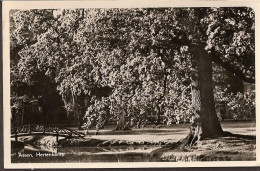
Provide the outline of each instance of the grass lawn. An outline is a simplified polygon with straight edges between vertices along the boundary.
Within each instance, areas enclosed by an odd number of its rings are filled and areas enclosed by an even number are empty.
[[[157,142],[161,141],[176,142],[181,139],[186,137],[189,131],[189,124],[180,124],[178,125],[170,125],[172,126],[168,127],[165,125],[161,125],[161,128],[157,128],[153,129],[152,125],[148,125],[144,128],[138,129],[133,128],[132,130],[120,131],[114,131],[115,125],[107,125],[104,129],[99,131],[99,135],[94,135],[95,131],[94,127],[93,129],[89,131],[89,135],[85,136],[97,139],[114,140],[114,139],[118,140],[135,141],[144,141]],[[256,133],[256,126],[255,122],[251,121],[223,121],[225,122],[221,122],[222,127],[224,131],[227,131],[235,134],[250,135],[255,135]],[[82,131],[78,131],[81,132],[85,132],[83,129]],[[73,129],[77,129],[75,128],[70,128]]]
[[[256,152],[255,154],[256,144],[255,138],[256,132],[256,124],[251,121],[237,121],[239,122],[230,121],[221,123],[223,130],[233,133],[233,135],[218,138],[204,139],[200,141],[192,147],[186,146],[182,149],[171,146],[181,139],[186,137],[189,131],[189,124],[173,125],[169,127],[162,125],[162,127],[153,129],[151,125],[141,129],[135,129],[124,131],[114,131],[115,125],[111,125],[105,126],[105,129],[101,130],[98,135],[94,135],[95,129],[90,130],[90,134],[85,136],[85,140],[92,142],[96,141],[105,142],[118,142],[122,141],[135,142],[140,142],[136,144],[141,144],[145,142],[151,142],[151,144],[160,144],[163,142],[169,146],[158,147],[151,152],[151,157],[157,161],[168,161],[172,162],[179,161],[251,161],[256,159]],[[34,138],[38,138],[39,143],[52,145],[50,142],[55,142],[55,137],[50,136],[44,137],[34,137],[31,136],[27,137],[20,137],[18,141],[36,142]],[[92,143],[91,147],[96,147]],[[74,126],[72,129],[77,130]],[[82,130],[78,132],[85,132]],[[169,144],[164,142],[169,142]]]
[[[204,139],[193,146],[191,148],[187,146],[183,149],[178,149],[170,147],[166,147],[158,149],[152,152],[156,160],[163,161],[171,161],[169,162],[184,161],[251,161],[256,159],[256,155],[255,151],[256,147],[256,142],[254,138],[256,134],[256,126],[255,122],[251,121],[225,121],[221,123],[223,131],[227,131],[236,134],[245,135],[243,136],[231,136],[209,139]],[[91,130],[89,135],[85,136],[88,138],[92,138],[96,139],[113,141],[114,140],[131,141],[142,142],[140,141],[155,142],[168,142],[172,143],[177,142],[181,139],[186,137],[188,133],[189,129],[189,124],[181,124],[179,125],[174,125],[167,127],[163,125],[159,130],[159,128],[153,129],[151,125],[141,129],[135,129],[124,131],[113,131],[114,125],[105,127],[105,129],[100,131],[100,135],[94,135],[95,130]],[[251,138],[247,138],[248,135],[251,135]]]

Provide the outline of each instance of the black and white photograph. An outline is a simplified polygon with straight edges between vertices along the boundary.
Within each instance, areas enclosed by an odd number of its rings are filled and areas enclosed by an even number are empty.
[[[228,5],[228,0],[223,6],[207,5],[174,6],[173,3],[163,5],[145,5],[127,6],[120,0],[121,7],[111,5],[115,1],[110,1],[110,5],[91,6],[92,5],[64,6],[41,6],[39,2],[31,3],[32,7],[20,4],[21,8],[13,2],[6,2],[4,26],[4,64],[4,125],[5,157],[5,166],[11,167],[31,168],[40,164],[46,167],[51,164],[61,168],[70,163],[82,168],[97,167],[120,167],[120,163],[129,165],[126,167],[143,166],[166,166],[179,167],[200,164],[209,166],[213,164],[226,166],[230,165],[257,165],[256,136],[257,129],[256,106],[256,11],[249,2],[242,5]]]

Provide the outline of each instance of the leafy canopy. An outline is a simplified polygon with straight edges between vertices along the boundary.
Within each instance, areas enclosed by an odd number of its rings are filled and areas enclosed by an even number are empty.
[[[215,63],[230,71],[243,80],[250,82],[254,82],[254,12],[249,8],[144,8],[139,9],[95,9],[23,10],[11,11],[11,47],[18,51],[16,58],[12,57],[14,61],[12,70],[16,70],[16,74],[27,84],[34,84],[39,74],[43,73],[57,84],[57,89],[62,96],[67,110],[72,112],[76,97],[82,95],[92,98],[86,113],[99,109],[103,111],[104,107],[97,107],[104,104],[110,108],[109,115],[117,115],[123,112],[134,115],[139,115],[141,110],[151,113],[158,113],[158,109],[169,116],[181,115],[185,119],[191,109],[191,99],[189,85],[190,74],[194,68],[192,64],[193,57],[191,47],[198,44],[201,49],[196,50],[207,50]],[[99,87],[111,87],[113,92],[103,99],[93,96],[93,89]]]

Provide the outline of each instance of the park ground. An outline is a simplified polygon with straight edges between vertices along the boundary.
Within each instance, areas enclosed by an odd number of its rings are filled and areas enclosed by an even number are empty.
[[[196,161],[200,160],[205,161],[209,160],[210,161],[218,160],[225,161],[247,161],[256,159],[256,155],[255,151],[256,147],[256,142],[255,138],[256,134],[256,126],[255,122],[251,121],[227,121],[221,123],[223,131],[230,132],[234,134],[230,136],[211,139],[205,139],[199,142],[191,148],[188,147],[181,150],[173,147],[167,148],[158,149],[153,152],[156,158],[159,158],[163,161]],[[161,142],[173,144],[186,137],[188,133],[189,129],[189,124],[181,124],[179,125],[174,125],[167,127],[164,125],[160,128],[153,129],[151,125],[141,129],[134,129],[126,131],[112,131],[112,127],[108,127],[105,129],[100,131],[100,135],[94,135],[94,130],[90,130],[90,134],[85,137],[111,141],[116,140],[124,141],[145,142],[151,142],[160,144]]]
[[[114,131],[115,125],[108,125],[95,136],[95,128],[90,130],[83,140],[73,139],[67,139],[60,140],[61,144],[65,147],[85,146],[102,148],[113,147],[120,145],[130,146],[135,145],[153,145],[158,146],[152,150],[138,151],[141,152],[147,152],[158,161],[251,161],[256,160],[256,139],[255,141],[256,133],[256,123],[253,121],[226,121],[221,123],[223,130],[224,131],[233,133],[231,135],[217,138],[205,139],[200,141],[192,147],[187,146],[181,149],[175,147],[178,141],[186,137],[189,131],[189,124],[185,124],[173,125],[169,127],[161,124],[161,128],[152,129],[152,124],[140,129],[135,129],[123,131]],[[48,137],[45,137],[39,141],[49,141]],[[49,137],[54,141],[55,141],[55,137]],[[74,126],[69,129],[76,129]],[[78,132],[85,132],[83,129]]]
[[[98,139],[109,140],[122,140],[140,142],[140,141],[157,142],[161,142],[165,141],[170,142],[176,142],[180,140],[181,139],[186,137],[189,131],[189,124],[174,124],[169,127],[168,128],[165,124],[160,126],[162,127],[153,129],[153,125],[148,125],[144,128],[138,129],[133,128],[132,130],[120,131],[114,131],[115,125],[111,125],[105,126],[105,128],[99,131],[99,133],[96,137],[95,132],[96,132],[94,128],[93,129],[89,131],[89,135],[86,135],[86,137]],[[256,134],[256,126],[255,122],[251,121],[228,121],[226,122],[220,122],[224,132],[225,131],[230,132],[236,134],[247,135],[251,135],[255,136]],[[76,130],[77,129],[73,127],[70,129],[72,129]],[[82,130],[78,132],[84,132],[86,131]]]

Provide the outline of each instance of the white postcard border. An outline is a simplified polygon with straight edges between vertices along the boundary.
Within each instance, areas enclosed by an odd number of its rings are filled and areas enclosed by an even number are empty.
[[[246,0],[242,1],[232,0],[204,1],[190,0],[151,0],[147,1],[141,0],[122,0],[92,1],[87,1],[15,1],[4,1],[2,6],[3,22],[3,89],[3,114],[4,118],[3,122],[4,126],[4,168],[82,168],[132,168],[139,167],[137,168],[158,167],[228,167],[235,166],[239,167],[250,166],[260,166],[259,157],[259,146],[256,147],[256,154],[257,156],[256,161],[228,161],[222,162],[216,161],[212,162],[143,162],[113,163],[11,163],[10,131],[10,119],[11,115],[10,104],[10,60],[9,17],[9,9],[44,9],[67,8],[130,8],[163,7],[238,7],[245,6],[253,8],[256,14],[255,19],[256,28],[255,47],[260,47],[259,38],[260,35],[258,31],[260,27],[259,23],[260,19],[260,1],[256,0]],[[256,104],[260,103],[260,99],[258,91],[260,68],[259,64],[260,64],[259,48],[255,48],[256,78]],[[256,135],[258,134],[260,129],[259,120],[260,117],[256,114]],[[259,136],[256,136],[256,144],[260,144]],[[256,113],[260,112],[258,105],[256,105]]]

